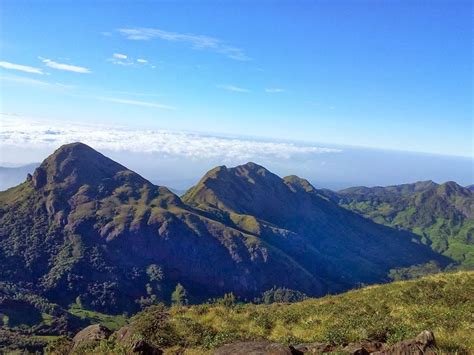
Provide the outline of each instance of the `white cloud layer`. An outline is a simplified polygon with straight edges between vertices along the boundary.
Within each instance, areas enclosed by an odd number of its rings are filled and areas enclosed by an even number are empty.
[[[12,63],[4,61],[0,61],[0,67],[11,70],[15,70],[29,73],[40,74],[40,75],[44,74],[41,69],[29,66]]]
[[[126,38],[132,40],[144,40],[159,39],[172,42],[181,42],[189,44],[194,49],[207,50],[224,55],[229,58],[236,60],[243,61],[251,60],[242,49],[228,45],[222,40],[212,37],[204,35],[185,34],[167,31],[151,28],[122,28],[117,31]]]
[[[91,71],[87,68],[79,66],[68,64],[55,62],[55,61],[45,58],[40,58],[45,65],[51,68],[58,70],[74,72],[79,73],[91,73]]]
[[[342,150],[310,145],[298,145],[290,143],[258,140],[243,138],[231,138],[200,134],[162,130],[144,130],[124,128],[113,128],[104,126],[53,122],[48,123],[25,119],[9,115],[2,115],[2,124],[0,128],[0,145],[34,148],[57,147],[63,144],[79,141],[101,150],[125,151],[139,153],[157,153],[166,156],[178,156],[194,159],[205,159],[209,158],[236,159],[269,158],[289,159],[308,154],[337,153]]]

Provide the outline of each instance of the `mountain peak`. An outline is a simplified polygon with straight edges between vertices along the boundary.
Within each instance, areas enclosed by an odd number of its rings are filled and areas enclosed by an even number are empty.
[[[62,146],[46,159],[42,163],[35,171],[31,180],[35,188],[38,189],[50,184],[60,184],[65,187],[85,184],[94,185],[105,179],[115,177],[120,171],[124,174],[134,174],[125,167],[106,157],[97,151],[85,144],[78,142],[67,144]],[[135,174],[139,179],[144,179]]]
[[[218,167],[209,171],[183,198],[186,203],[205,209],[218,209],[239,214],[246,214],[255,216],[262,219],[269,220],[283,219],[296,213],[295,211],[310,198],[306,193],[315,190],[308,181],[297,177],[288,177],[286,181],[258,164],[250,162],[232,168]]]
[[[240,165],[236,166],[235,169],[242,168],[240,169],[255,170],[259,170],[264,169],[262,170],[267,170],[266,168],[260,165],[253,162],[247,162],[247,163]]]
[[[448,196],[448,197],[455,194],[466,196],[470,196],[472,192],[471,190],[460,185],[453,181],[449,181],[439,185],[438,189],[438,193],[442,195]]]

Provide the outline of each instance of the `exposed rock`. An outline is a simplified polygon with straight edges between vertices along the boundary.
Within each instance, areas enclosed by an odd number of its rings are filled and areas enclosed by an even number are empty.
[[[122,344],[130,343],[132,339],[132,334],[131,327],[127,325],[125,325],[115,332],[114,335],[117,342],[117,343]]]
[[[352,355],[367,355],[371,353],[365,349],[361,344],[356,343],[352,343],[350,344],[349,344],[345,347],[343,349],[344,352],[349,354]]]
[[[293,352],[297,354],[318,354],[322,353],[329,352],[332,350],[332,346],[327,344],[314,342],[315,343],[305,343],[296,345],[293,347],[294,351]]]
[[[428,330],[425,330],[419,334],[415,339],[418,343],[425,345],[427,347],[434,347],[436,344],[435,338],[433,332]]]
[[[383,349],[384,345],[382,342],[374,341],[364,341],[360,343],[362,344],[362,346],[370,353],[374,352],[379,351],[382,349]]]
[[[46,185],[47,181],[47,176],[45,171],[41,168],[37,168],[34,173],[32,177],[32,179],[33,185],[35,189],[39,189]]]
[[[76,334],[73,339],[73,350],[80,346],[87,343],[92,343],[101,341],[109,338],[112,332],[106,327],[99,324],[94,324],[96,325],[91,325],[85,328]]]
[[[436,344],[434,335],[431,331],[425,330],[419,334],[416,338],[399,342],[383,350],[378,352],[374,352],[374,354],[395,355],[409,354],[412,355],[433,355],[436,353],[435,350]]]
[[[357,355],[364,354],[368,354],[382,350],[384,344],[380,342],[373,341],[369,341],[365,340],[367,341],[363,341],[355,343],[350,343],[346,346],[344,347],[343,351],[347,352],[350,354]]]
[[[222,346],[214,351],[214,355],[292,355],[293,353],[291,349],[287,346],[281,344],[264,341],[252,341],[250,342],[236,342]]]
[[[132,327],[128,325],[125,325],[115,332],[114,335],[115,341],[119,344],[130,350],[131,353],[145,355],[159,355],[163,354],[163,351],[151,345],[144,340],[134,339],[134,333]]]
[[[146,341],[142,340],[137,340],[132,344],[131,349],[132,353],[134,353],[142,355],[162,355],[163,351],[160,349],[154,347],[147,343]]]

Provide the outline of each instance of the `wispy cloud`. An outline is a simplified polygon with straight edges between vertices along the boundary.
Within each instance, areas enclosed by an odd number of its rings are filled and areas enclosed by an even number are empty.
[[[243,88],[232,85],[218,85],[217,87],[225,90],[233,92],[248,93],[250,92],[250,90]]]
[[[114,58],[119,59],[127,59],[127,55],[118,53],[114,53],[113,56]]]
[[[13,75],[9,75],[7,76],[0,76],[0,81],[10,82],[23,85],[40,87],[44,88],[59,89],[72,89],[74,86],[62,84],[57,82],[50,82],[24,77]]]
[[[168,156],[172,157],[181,156],[198,160],[210,158],[218,158],[224,160],[242,160],[271,158],[290,159],[297,157],[311,156],[315,154],[323,154],[338,153],[342,150],[331,148],[270,141],[256,140],[244,138],[232,138],[192,133],[163,130],[144,130],[93,125],[63,123],[26,120],[16,117],[2,116],[2,124],[0,128],[0,146],[5,145],[24,147],[57,147],[63,144],[78,141],[83,142],[97,149],[146,153],[157,153],[164,157]]]
[[[159,39],[172,42],[181,42],[189,44],[194,49],[207,50],[224,55],[229,58],[236,60],[243,61],[251,60],[252,59],[245,54],[244,50],[227,44],[223,41],[214,37],[203,35],[187,34],[165,31],[160,29],[148,28],[122,28],[117,31],[129,40],[144,40]]]
[[[50,59],[40,57],[40,58],[45,65],[51,68],[58,70],[74,72],[79,73],[91,73],[91,71],[87,68],[79,66],[69,64],[61,63],[56,62]]]
[[[266,87],[265,92],[270,93],[282,93],[286,91],[286,90],[279,88],[267,88]]]
[[[115,55],[111,58],[110,58],[106,60],[112,63],[112,64],[124,66],[133,66],[134,64],[134,62],[126,58],[124,59],[118,59]]]
[[[40,75],[44,74],[41,69],[29,66],[18,64],[8,62],[4,61],[0,61],[0,67],[11,70],[14,70],[21,71],[29,73],[40,74]]]
[[[127,55],[118,53],[114,53],[111,58],[110,58],[106,60],[116,65],[127,66],[144,66],[144,65],[148,66],[152,68],[156,68],[155,67],[154,65],[147,65],[149,64],[148,60],[141,58],[135,59]]]
[[[176,108],[172,106],[157,103],[134,100],[116,98],[104,97],[97,97],[97,99],[104,101],[114,102],[115,103],[132,105],[139,106],[154,108],[169,110],[175,110]]]

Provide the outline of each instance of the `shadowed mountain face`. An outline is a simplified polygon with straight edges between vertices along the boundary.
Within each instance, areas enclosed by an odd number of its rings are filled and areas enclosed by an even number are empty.
[[[356,187],[343,190],[338,193],[323,192],[326,196],[344,207],[371,219],[378,223],[404,230],[411,231],[419,235],[425,244],[430,245],[432,249],[449,257],[460,263],[463,268],[474,269],[474,192],[467,187],[463,187],[453,182],[438,184],[431,181],[409,184],[394,186],[369,188],[365,187]]]
[[[62,147],[44,161],[34,174],[19,186],[0,193],[0,281],[9,282],[34,291],[55,302],[66,305],[79,298],[86,307],[112,312],[135,311],[139,299],[150,296],[149,285],[152,280],[147,272],[152,265],[158,265],[164,270],[165,282],[162,293],[180,281],[197,301],[231,291],[242,297],[252,297],[276,285],[300,290],[312,295],[321,295],[346,289],[359,284],[385,281],[389,269],[422,263],[435,259],[442,263],[446,261],[418,242],[415,235],[390,229],[367,220],[322,197],[307,181],[294,176],[282,179],[264,168],[252,163],[234,168],[219,167],[212,170],[181,199],[164,187],[156,186],[140,176],[83,144],[73,143]]]
[[[276,246],[294,259],[309,272],[331,282],[332,289],[340,287],[350,287],[358,283],[368,283],[375,279],[383,279],[389,269],[399,266],[403,263],[409,264],[420,263],[430,257],[425,248],[417,244],[417,237],[410,233],[404,233],[380,226],[340,207],[320,195],[308,181],[294,176],[290,176],[282,179],[254,162],[233,168],[219,167],[212,170],[202,178],[200,182],[182,197],[184,202],[240,230],[257,235],[263,240]]]

